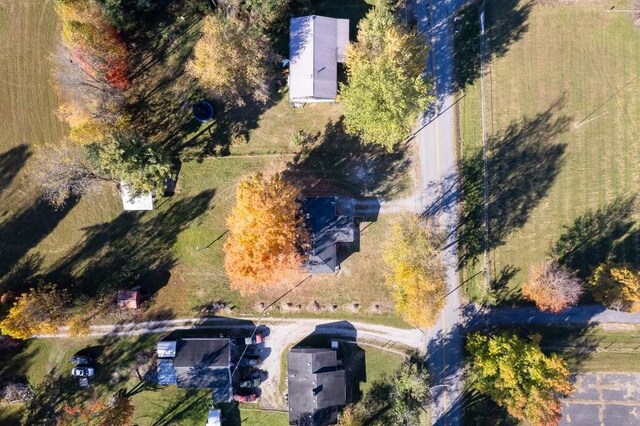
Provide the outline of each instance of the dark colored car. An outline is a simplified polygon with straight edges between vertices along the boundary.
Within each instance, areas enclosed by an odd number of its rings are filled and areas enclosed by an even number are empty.
[[[233,397],[234,401],[245,403],[255,402],[257,399],[257,395],[254,393],[251,393],[247,394],[239,395],[241,394],[235,394]]]
[[[239,386],[241,388],[251,389],[252,388],[256,388],[260,386],[261,382],[260,378],[248,378],[240,381]]]
[[[260,344],[264,342],[264,337],[261,333],[257,333],[252,336],[244,338],[240,337],[232,339],[233,343],[240,346],[245,345],[255,345]]]
[[[260,357],[256,355],[245,355],[240,359],[239,364],[240,366],[247,367],[254,367],[259,365],[262,361]]]
[[[72,374],[73,376],[82,377],[92,377],[95,373],[95,372],[94,368],[89,366],[83,365],[78,365],[72,369]]]
[[[75,355],[71,357],[71,362],[76,365],[83,364],[89,364],[93,361],[92,357],[91,357],[87,355]]]

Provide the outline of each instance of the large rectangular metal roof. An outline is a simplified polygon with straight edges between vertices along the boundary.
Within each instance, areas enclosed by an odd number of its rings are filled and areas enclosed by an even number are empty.
[[[312,15],[300,17],[290,19],[290,64],[289,87],[291,102],[334,101],[337,95],[337,63],[344,61],[349,32],[349,20]]]

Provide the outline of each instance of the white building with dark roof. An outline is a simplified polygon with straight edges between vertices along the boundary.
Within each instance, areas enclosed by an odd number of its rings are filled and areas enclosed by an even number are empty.
[[[290,60],[289,91],[290,101],[295,104],[299,104],[315,102],[334,102],[337,96],[337,62],[345,62],[345,52],[349,39],[349,20],[312,15],[300,17],[290,19]]]

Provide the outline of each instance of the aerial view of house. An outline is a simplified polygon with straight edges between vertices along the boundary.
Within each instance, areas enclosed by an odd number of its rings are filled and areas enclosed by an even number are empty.
[[[640,139],[640,2],[633,0],[407,0],[0,0],[0,371],[0,426],[287,426],[484,426],[640,426]]]
[[[309,348],[292,348],[288,354],[288,369],[287,373],[289,417],[289,424],[334,424],[337,420],[339,409],[346,405],[346,387],[345,372],[338,363],[336,350],[331,349]]]

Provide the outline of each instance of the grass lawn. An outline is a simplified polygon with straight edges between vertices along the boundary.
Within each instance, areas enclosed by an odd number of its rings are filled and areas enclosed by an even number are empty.
[[[232,306],[234,315],[253,313],[282,294],[281,290],[244,297],[231,290],[223,266],[222,246],[226,237],[225,219],[234,201],[236,185],[244,175],[259,171],[267,173],[285,170],[308,190],[360,196],[378,196],[387,199],[403,195],[412,188],[406,153],[391,154],[358,143],[343,133],[340,105],[323,104],[294,109],[288,105],[286,89],[276,95],[266,108],[217,106],[217,120],[200,125],[191,118],[190,102],[207,96],[193,86],[183,69],[199,32],[199,14],[188,12],[190,5],[174,5],[157,14],[157,33],[147,45],[136,44],[131,53],[139,59],[132,70],[132,84],[128,97],[136,114],[134,123],[148,138],[180,152],[182,163],[175,195],[170,198],[158,197],[153,212],[123,212],[118,192],[112,186],[55,210],[36,199],[37,192],[24,177],[33,160],[30,156],[37,145],[60,142],[67,130],[56,118],[57,98],[50,86],[52,65],[48,59],[57,42],[56,19],[52,0],[37,2],[12,2],[0,5],[0,40],[7,41],[0,62],[0,71],[7,76],[0,84],[0,110],[9,118],[0,123],[0,189],[2,196],[0,208],[0,294],[8,290],[22,291],[30,278],[41,276],[91,295],[115,271],[123,272],[125,285],[141,284],[148,310],[135,318],[185,316],[215,313],[210,306]],[[403,323],[394,316],[379,264],[380,247],[395,216],[384,217],[372,224],[363,223],[360,251],[348,257],[337,277],[315,277],[281,303],[286,309],[269,313],[275,316],[321,316],[331,318],[361,319],[399,325]],[[370,5],[362,0],[343,2],[324,1],[314,4],[315,11],[351,18],[354,25]],[[310,142],[302,146],[293,144],[292,137],[300,129],[310,135]],[[109,321],[125,319],[115,315],[102,320]]]
[[[480,86],[473,61],[460,61],[466,86],[458,108],[467,215],[462,231],[462,260],[466,291],[470,298],[494,303],[518,301],[519,289],[529,268],[553,254],[584,278],[597,263],[610,256],[640,266],[640,229],[638,225],[638,204],[627,201],[640,189],[640,151],[638,141],[640,102],[637,95],[640,84],[640,33],[632,26],[631,14],[607,12],[603,4],[597,1],[563,2],[512,1],[487,2],[487,50],[492,57],[485,82],[487,110],[489,205],[489,237],[492,289],[484,288],[480,262],[473,266],[472,257],[482,254],[482,178]],[[618,8],[631,7],[632,1],[617,1]],[[564,249],[552,249],[561,238]],[[472,43],[462,51],[475,52]]]
[[[538,332],[542,337],[541,346],[544,350],[553,351],[558,351],[569,363],[571,370],[577,372],[640,372],[640,334],[636,331],[608,331],[598,328],[551,327],[527,327],[527,332]]]

